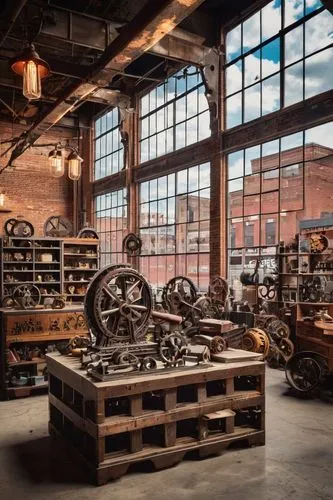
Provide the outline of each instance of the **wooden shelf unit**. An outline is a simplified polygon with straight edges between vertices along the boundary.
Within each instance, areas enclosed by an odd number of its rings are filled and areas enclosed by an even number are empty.
[[[88,285],[92,278],[94,273],[99,269],[99,242],[95,239],[85,239],[71,238],[62,240],[62,280],[64,292],[67,294],[67,299],[73,303],[82,302]],[[72,287],[74,290],[72,293]]]
[[[105,382],[97,382],[90,378],[80,368],[80,361],[76,358],[53,353],[46,356],[49,376],[50,433],[59,436],[75,449],[78,459],[84,463],[96,484],[100,485],[125,474],[132,463],[150,461],[158,469],[171,466],[181,461],[188,452],[195,452],[201,458],[224,450],[233,445],[265,445],[265,364],[261,362],[239,362],[231,364],[213,363],[206,367],[196,367],[189,369],[129,375]]]
[[[279,290],[278,293],[278,302],[282,304],[305,303],[302,293],[302,285],[307,282],[316,278],[322,278],[327,283],[332,282],[332,284],[327,286],[326,300],[320,299],[324,302],[314,301],[311,303],[325,305],[333,304],[333,228],[329,227],[324,231],[329,241],[329,247],[321,253],[316,253],[300,251],[310,234],[319,233],[324,232],[322,230],[301,231],[299,238],[299,252],[286,252],[284,247],[278,247]]]
[[[67,295],[68,303],[83,303],[84,293],[94,274],[99,269],[99,240],[79,238],[60,239],[56,238],[13,238],[1,238],[0,247],[2,257],[0,264],[0,297],[2,302],[4,297],[13,291],[16,286],[24,284],[34,284],[41,290],[45,289],[47,293],[41,293],[42,297],[51,297],[55,295],[52,291]],[[41,262],[41,255],[48,253],[52,254],[52,262]],[[23,260],[14,260],[14,254],[21,254]],[[80,279],[68,280],[69,274]],[[74,287],[74,293],[69,293],[69,287]],[[44,279],[49,275],[54,281]],[[17,281],[8,281],[9,276]],[[78,288],[80,293],[75,293]],[[83,267],[86,263],[87,268]]]

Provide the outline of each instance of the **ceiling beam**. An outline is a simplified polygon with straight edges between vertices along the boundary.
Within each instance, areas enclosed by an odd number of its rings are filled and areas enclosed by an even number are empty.
[[[204,39],[196,35],[191,35],[191,33],[180,30],[175,31],[162,39],[149,50],[150,53],[169,59],[179,61],[200,65],[204,64],[204,62],[211,49],[203,45]]]
[[[61,120],[61,118],[78,106],[99,88],[107,86],[116,74],[123,71],[127,66],[157,43],[167,34],[175,28],[178,24],[201,4],[205,0],[150,0],[126,27],[121,31],[119,35],[105,50],[100,58],[87,73],[86,77],[83,81],[71,85],[58,100],[48,113],[41,117],[20,139],[14,149],[9,160],[9,165],[27,149],[44,133]]]

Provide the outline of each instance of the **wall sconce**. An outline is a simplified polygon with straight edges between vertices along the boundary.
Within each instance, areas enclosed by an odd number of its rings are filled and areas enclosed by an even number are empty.
[[[75,150],[72,150],[68,157],[68,176],[71,180],[76,181],[80,179],[81,175],[81,165],[83,161],[83,160]]]
[[[12,70],[17,74],[23,77],[23,94],[28,100],[39,99],[41,96],[41,80],[50,74],[50,68],[46,61],[42,60],[37,53],[33,44],[28,45],[20,55],[14,59],[11,65]]]
[[[0,209],[4,209],[6,204],[6,197],[5,193],[1,192],[0,195]]]
[[[60,145],[57,145],[54,150],[51,151],[48,156],[49,165],[50,173],[54,178],[58,178],[64,175],[64,160],[62,151],[59,146]]]

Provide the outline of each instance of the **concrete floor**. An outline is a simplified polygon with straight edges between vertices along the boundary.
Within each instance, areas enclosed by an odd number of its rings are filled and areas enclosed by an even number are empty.
[[[303,401],[288,396],[283,372],[267,369],[267,443],[265,447],[229,451],[220,456],[198,461],[184,461],[173,468],[157,472],[137,472],[129,474],[114,482],[98,488],[89,484],[86,478],[68,455],[62,445],[48,437],[47,424],[48,419],[47,396],[42,396],[0,403],[0,500],[42,500],[46,499],[67,500],[75,499],[82,500],[144,500],[180,500],[184,499],[199,500],[220,499],[230,495],[231,500],[274,500],[287,499],[298,500],[333,499],[333,409],[331,404],[320,401]]]

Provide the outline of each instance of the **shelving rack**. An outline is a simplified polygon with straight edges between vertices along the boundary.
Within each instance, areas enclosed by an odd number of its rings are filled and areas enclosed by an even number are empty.
[[[330,243],[329,248],[321,253],[305,252],[301,250],[305,241],[309,234],[322,233],[321,229],[302,230],[300,234],[298,252],[286,252],[284,247],[278,247],[278,254],[279,280],[278,301],[279,303],[288,305],[297,303],[301,303],[325,306],[333,304],[333,227],[325,229],[325,234]],[[325,297],[320,297],[320,300],[308,300],[303,297],[302,290],[302,286],[308,281],[316,277],[323,278],[324,283],[332,282],[332,284],[327,286],[328,291],[332,286],[332,291],[327,293]]]
[[[44,238],[2,238],[0,245],[2,257],[0,265],[1,274],[0,283],[1,302],[4,297],[12,292],[15,287],[21,284],[33,284],[40,289],[42,298],[54,296],[59,293],[66,294],[68,303],[83,303],[86,289],[94,274],[99,269],[99,241],[95,239],[74,238],[68,239]],[[50,260],[43,260],[47,254]]]
[[[87,288],[92,277],[99,267],[98,241],[95,239],[82,239],[73,238],[62,240],[62,274],[63,292],[67,295],[67,299],[73,303],[82,302]]]
[[[81,238],[62,239],[58,238],[23,238],[0,238],[0,289],[1,301],[19,285],[30,284],[36,285],[41,293],[41,307],[46,298],[62,294],[66,296],[66,308],[59,310],[54,310],[49,307],[23,310],[4,308],[0,309],[0,395],[2,399],[27,396],[37,391],[47,388],[47,376],[44,381],[41,374],[45,365],[45,359],[30,359],[29,353],[36,347],[43,353],[51,346],[60,342],[65,342],[77,335],[89,335],[83,312],[83,303],[86,289],[94,274],[99,269],[99,241]],[[12,376],[25,374],[28,382],[21,386],[11,384]],[[9,350],[18,354],[16,360],[10,361]],[[68,279],[71,273],[74,280]],[[68,287],[73,287],[71,294]]]

